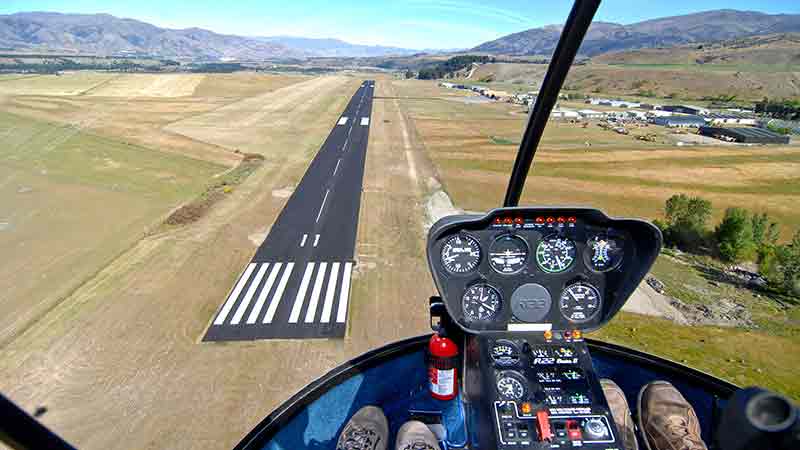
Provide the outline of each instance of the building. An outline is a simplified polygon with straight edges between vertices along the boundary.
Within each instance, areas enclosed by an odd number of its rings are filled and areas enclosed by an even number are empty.
[[[709,113],[707,109],[691,105],[666,105],[661,107],[661,110],[691,115],[705,115]]]
[[[757,125],[758,119],[753,115],[745,113],[732,111],[725,111],[723,112],[714,112],[710,113],[706,116],[712,124],[717,125],[729,124],[744,125]]]
[[[673,115],[675,116],[663,117],[656,117],[652,119],[652,123],[663,126],[673,128],[698,128],[706,125],[706,122],[704,118],[696,115],[685,115],[681,116]]]
[[[565,109],[554,109],[551,114],[551,118],[556,119],[580,119],[580,116],[577,111]]]
[[[699,129],[699,134],[710,137],[726,141],[753,144],[788,144],[790,140],[789,136],[779,134],[769,130],[761,128],[728,128],[704,126]]]
[[[602,119],[606,117],[606,113],[589,109],[582,109],[578,111],[579,115],[585,119]]]

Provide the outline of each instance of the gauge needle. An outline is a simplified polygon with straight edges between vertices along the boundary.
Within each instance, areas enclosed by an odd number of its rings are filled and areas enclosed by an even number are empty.
[[[558,256],[555,256],[555,259],[558,266],[561,267],[562,265],[562,263]]]

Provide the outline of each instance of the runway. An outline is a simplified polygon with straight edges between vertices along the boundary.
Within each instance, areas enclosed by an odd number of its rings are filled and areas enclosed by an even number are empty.
[[[343,338],[346,331],[357,228],[375,82],[369,80],[362,83],[351,99],[280,214],[250,263],[245,268],[217,311],[203,341],[218,341],[303,338]]]

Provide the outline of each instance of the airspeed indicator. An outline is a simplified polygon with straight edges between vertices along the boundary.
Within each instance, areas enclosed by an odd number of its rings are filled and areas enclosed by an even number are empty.
[[[481,250],[480,245],[476,239],[470,236],[463,234],[458,234],[448,238],[443,245],[441,252],[441,261],[444,268],[449,272],[455,274],[461,274],[468,273],[474,270],[480,262],[481,256]]]

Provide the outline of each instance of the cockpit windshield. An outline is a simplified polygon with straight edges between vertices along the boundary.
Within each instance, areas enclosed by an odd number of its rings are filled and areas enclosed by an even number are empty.
[[[796,401],[800,398],[800,92],[800,8],[796,2],[605,2],[581,16],[570,2],[519,1],[211,2],[12,0],[0,4],[0,393],[79,449],[232,448],[270,412],[330,370],[375,348],[430,332],[435,300],[463,333],[483,333],[504,384],[512,398],[526,372],[508,369],[521,361],[532,367],[537,359],[521,341],[498,337],[500,332],[567,332],[605,343],[660,357],[736,386],[761,385]],[[581,377],[555,362],[537,383],[547,387],[551,377]],[[368,378],[388,390],[396,380]],[[588,353],[573,358],[590,365]],[[538,400],[558,397],[551,389]]]

